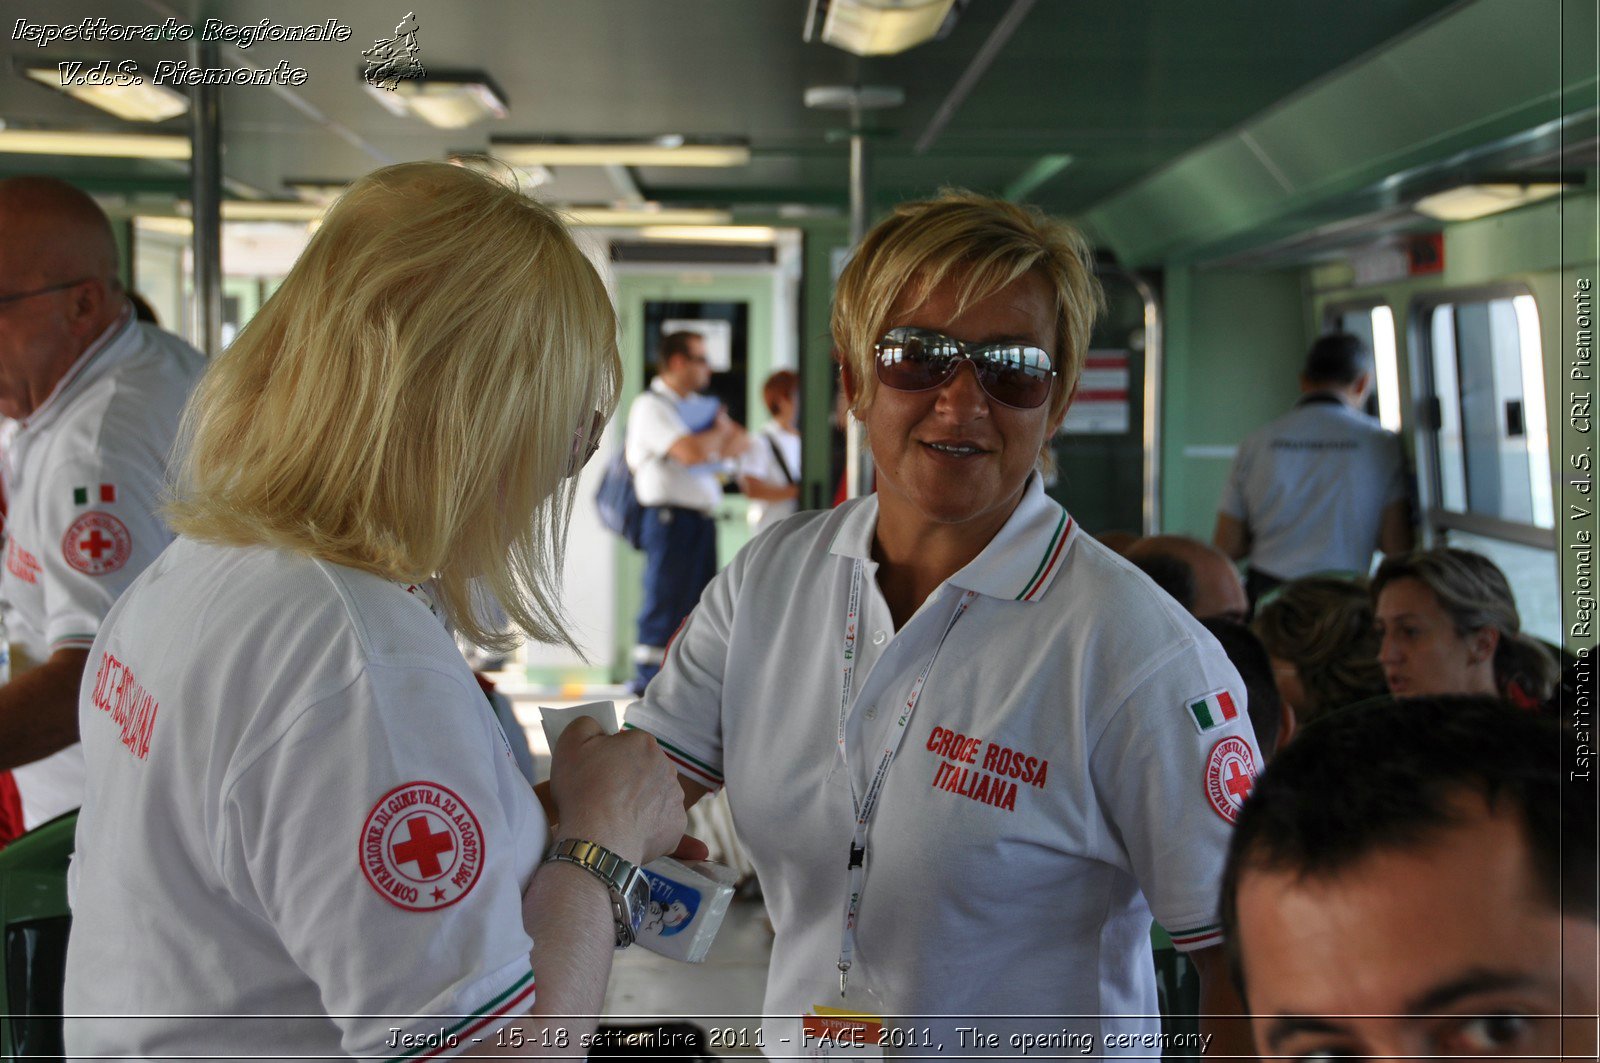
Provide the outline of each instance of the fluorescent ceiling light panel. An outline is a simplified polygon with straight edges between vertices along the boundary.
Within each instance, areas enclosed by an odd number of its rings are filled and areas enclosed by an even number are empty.
[[[776,237],[776,229],[764,226],[710,226],[654,225],[642,229],[639,235],[645,239],[671,241],[765,244],[773,242]]]
[[[283,184],[303,202],[325,206],[329,205],[342,194],[349,185],[332,181],[285,180]]]
[[[824,42],[861,56],[894,54],[933,39],[951,10],[954,0],[831,0],[825,15],[821,35]]]
[[[320,204],[299,202],[228,200],[221,203],[221,215],[225,221],[274,221],[307,222],[321,219],[327,208]]]
[[[709,209],[624,209],[600,207],[583,207],[569,206],[563,210],[574,225],[599,227],[608,226],[630,227],[645,226],[711,226],[724,225],[731,221],[731,211]]]
[[[449,160],[451,164],[481,173],[517,190],[525,192],[549,183],[554,177],[549,169],[541,165],[525,166],[516,166],[499,156],[467,153],[452,155]]]
[[[1522,184],[1508,182],[1467,185],[1426,196],[1415,202],[1414,210],[1440,221],[1455,222],[1471,220],[1536,202],[1558,194],[1567,186],[1561,182],[1538,182]]]
[[[488,76],[475,73],[438,74],[425,78],[400,80],[393,91],[370,84],[364,85],[369,94],[392,113],[404,117],[415,117],[437,128],[454,129],[463,128],[489,118],[504,118],[508,112],[507,103]]]
[[[142,231],[182,237],[192,236],[193,228],[192,222],[186,218],[178,217],[141,215],[135,218],[135,227]]]
[[[62,72],[56,67],[28,67],[25,72],[28,77],[50,88],[125,120],[145,122],[157,122],[180,116],[188,111],[188,97],[166,86],[147,82],[136,84],[63,84]]]
[[[732,144],[666,144],[654,142],[621,143],[524,143],[491,141],[492,153],[515,166],[671,166],[730,167],[748,165],[751,153],[748,146]]]
[[[151,134],[70,132],[65,131],[0,129],[0,153],[72,156],[188,160],[191,153],[190,142],[186,136]]]

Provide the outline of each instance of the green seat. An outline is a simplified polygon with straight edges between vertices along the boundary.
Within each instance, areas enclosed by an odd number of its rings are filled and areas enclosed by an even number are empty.
[[[77,810],[44,823],[0,850],[0,956],[4,956],[0,977],[0,1055],[4,1057],[59,1058],[64,1055],[62,1020],[66,947],[71,921],[66,892],[66,870],[74,848]]]

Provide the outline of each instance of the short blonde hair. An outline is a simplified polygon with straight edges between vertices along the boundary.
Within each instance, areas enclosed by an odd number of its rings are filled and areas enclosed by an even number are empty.
[[[1096,316],[1106,305],[1088,244],[1076,230],[1036,210],[962,191],[946,191],[935,199],[903,203],[867,234],[838,281],[832,316],[832,333],[836,349],[855,381],[857,416],[872,406],[878,385],[874,364],[874,344],[892,325],[888,318],[906,295],[919,307],[948,276],[962,277],[957,310],[964,310],[1032,271],[1040,275],[1055,294],[1057,349],[1051,353],[1060,377],[1047,405],[1051,421],[1061,415],[1078,383]]]
[[[434,579],[439,602],[457,630],[485,648],[508,649],[515,640],[486,618],[485,595],[498,599],[513,624],[532,638],[575,646],[565,629],[558,593],[575,480],[566,477],[575,447],[588,437],[596,411],[608,418],[617,403],[621,376],[614,312],[598,275],[552,210],[487,177],[444,163],[411,163],[380,169],[357,182],[338,200],[281,286],[202,379],[184,414],[177,500],[168,508],[173,529],[190,537],[236,545],[265,544],[410,583]]]

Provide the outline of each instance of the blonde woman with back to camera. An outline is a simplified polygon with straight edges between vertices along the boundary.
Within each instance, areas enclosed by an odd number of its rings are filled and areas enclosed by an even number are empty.
[[[67,961],[68,1054],[147,1058],[240,1053],[300,1057],[567,1052],[589,1028],[602,1002],[621,912],[638,899],[629,870],[679,844],[685,817],[671,767],[645,735],[602,736],[589,720],[572,725],[553,752],[560,860],[541,862],[551,830],[445,625],[488,647],[510,644],[474,610],[481,586],[529,637],[569,644],[556,594],[576,473],[616,403],[621,372],[613,314],[600,280],[552,211],[486,178],[444,164],[387,167],[357,182],[333,208],[282,286],[207,373],[186,412],[173,525],[180,537],[118,601],[94,642],[79,713],[90,777],[69,882],[75,920]]]

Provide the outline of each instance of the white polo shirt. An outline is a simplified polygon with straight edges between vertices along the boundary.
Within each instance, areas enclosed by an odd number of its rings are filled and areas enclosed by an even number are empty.
[[[75,920],[67,957],[65,1009],[68,1015],[119,1017],[67,1019],[68,1054],[148,1058],[262,1053],[282,1058],[343,1056],[427,1058],[470,1046],[531,1006],[535,991],[520,901],[548,839],[546,822],[473,675],[423,598],[373,575],[265,548],[223,547],[180,538],[144,572],[108,615],[92,650],[79,712],[89,779],[68,886]],[[308,1017],[252,1020],[227,1015]]]
[[[778,486],[783,486],[798,482],[801,470],[801,439],[798,433],[789,431],[776,421],[771,421],[752,439],[749,448],[741,462],[741,472]],[[749,505],[749,520],[756,531],[764,530],[798,510],[798,498],[770,501],[752,500]],[[781,453],[783,465],[777,460]]]
[[[0,597],[9,636],[38,665],[60,648],[88,648],[113,601],[172,539],[157,511],[164,491],[168,459],[184,403],[206,363],[201,354],[176,336],[135,320],[130,309],[83,353],[45,401],[23,422],[14,422],[5,450],[5,477],[9,511]],[[83,789],[82,752],[74,746],[14,771],[27,829],[80,805]]]
[[[1236,455],[1218,510],[1246,525],[1250,535],[1250,565],[1285,580],[1321,572],[1338,571],[1367,574],[1379,542],[1383,509],[1408,496],[1401,440],[1371,417],[1332,396],[1307,400],[1247,438]]]
[[[853,980],[865,982],[889,1013],[910,1016],[1037,1015],[983,1023],[985,1032],[1073,1030],[1096,1038],[1113,1033],[1153,1034],[1159,1029],[1149,941],[1151,911],[1186,951],[1219,943],[1215,903],[1231,824],[1261,758],[1247,720],[1243,685],[1217,643],[1152,582],[1078,529],[1033,477],[1011,519],[978,557],[939,588],[898,633],[876,584],[871,545],[878,515],[876,497],[793,518],[756,537],[711,584],[628,723],[654,734],[685,775],[713,788],[725,783],[738,833],[749,845],[776,932],[765,1002],[770,1053],[794,1051],[795,1017],[817,1004],[835,1004],[854,812],[846,770],[862,795],[882,742],[928,660],[934,660],[870,826]],[[865,576],[844,768],[836,742],[848,597],[857,560]],[[957,1057],[956,1018],[921,1019]],[[949,627],[966,591],[976,592],[964,614]],[[1203,726],[1193,702],[1211,709]]]
[[[636,397],[629,406],[625,438],[625,459],[634,476],[636,494],[641,505],[648,507],[672,506],[694,509],[709,514],[722,502],[723,492],[713,464],[687,466],[668,456],[670,447],[693,432],[679,412],[680,397],[658,376],[652,381],[648,391]]]

